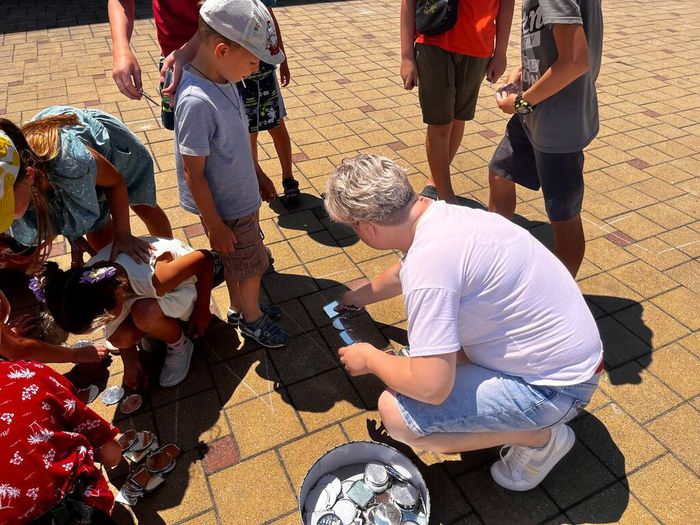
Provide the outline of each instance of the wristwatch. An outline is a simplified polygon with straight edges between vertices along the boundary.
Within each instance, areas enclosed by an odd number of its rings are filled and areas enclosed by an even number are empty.
[[[525,114],[532,113],[535,107],[529,103],[522,97],[522,93],[519,93],[515,99],[514,105],[515,111],[519,114]]]

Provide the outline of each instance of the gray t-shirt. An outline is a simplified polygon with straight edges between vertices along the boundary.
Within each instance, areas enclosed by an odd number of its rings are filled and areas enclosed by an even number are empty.
[[[184,167],[181,154],[206,157],[205,174],[218,212],[223,220],[233,220],[256,212],[261,204],[259,187],[252,158],[247,118],[243,102],[234,83],[216,84],[186,69],[177,92],[175,116],[175,143],[176,165],[181,206],[189,212],[200,214],[184,178]]]
[[[556,24],[583,24],[589,48],[589,71],[559,92],[540,103],[531,114],[524,115],[525,130],[535,149],[550,153],[566,153],[580,151],[592,141],[599,131],[598,105],[595,84],[600,69],[603,37],[603,20],[600,0],[523,0],[522,27],[522,45],[523,89],[526,90],[548,70],[558,57],[552,26]]]

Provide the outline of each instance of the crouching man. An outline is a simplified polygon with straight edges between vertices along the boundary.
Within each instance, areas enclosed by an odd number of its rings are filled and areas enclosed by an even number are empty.
[[[363,306],[403,294],[407,318],[410,357],[393,356],[362,342],[339,350],[341,361],[351,375],[374,374],[388,385],[379,400],[379,413],[390,436],[415,448],[450,454],[504,445],[500,460],[490,468],[495,482],[508,489],[522,491],[535,488],[572,447],[576,437],[566,423],[584,408],[596,389],[602,368],[602,346],[597,326],[573,278],[561,262],[525,230],[498,215],[416,196],[403,170],[387,158],[361,155],[345,161],[329,179],[324,203],[331,218],[352,227],[363,242],[376,249],[400,250],[405,257],[366,285],[343,296],[342,305]]]

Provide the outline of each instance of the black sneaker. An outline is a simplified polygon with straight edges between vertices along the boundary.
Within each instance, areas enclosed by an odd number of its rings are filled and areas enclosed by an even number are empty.
[[[293,178],[284,178],[282,181],[284,192],[283,196],[286,201],[292,203],[297,201],[300,197],[299,182]]]
[[[252,323],[246,323],[242,318],[239,323],[239,327],[243,336],[253,339],[266,348],[278,348],[288,345],[289,337],[285,330],[275,323],[270,316],[264,313],[261,318]]]
[[[420,195],[429,198],[433,200],[437,200],[438,199],[438,195],[436,187],[432,185],[426,185],[421,192]]]

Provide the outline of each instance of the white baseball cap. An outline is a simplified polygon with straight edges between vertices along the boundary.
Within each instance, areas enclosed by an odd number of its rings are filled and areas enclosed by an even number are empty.
[[[277,65],[283,62],[285,57],[279,46],[274,23],[268,9],[258,0],[206,0],[200,9],[200,15],[211,28],[224,37],[241,45],[265,63]]]

